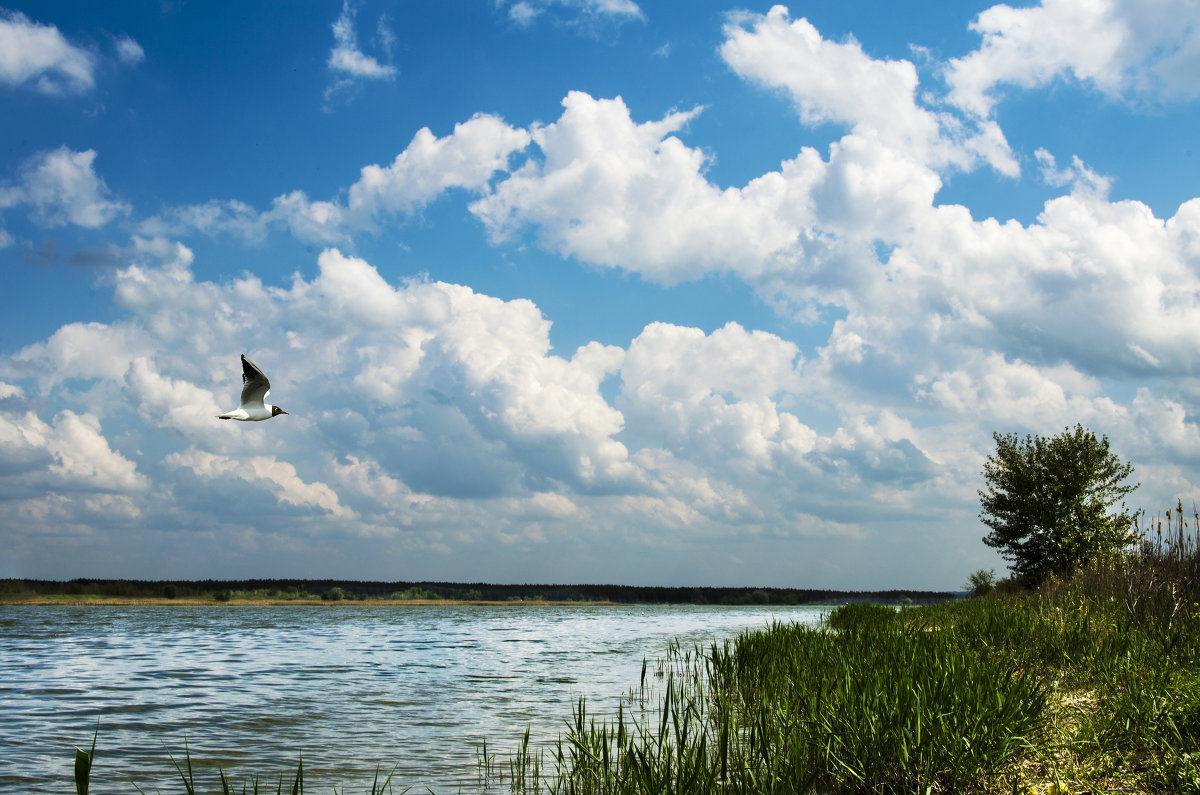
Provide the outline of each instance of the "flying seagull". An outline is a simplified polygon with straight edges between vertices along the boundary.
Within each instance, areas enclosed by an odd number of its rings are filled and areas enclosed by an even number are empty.
[[[264,402],[264,398],[270,389],[270,382],[260,369],[242,354],[241,359],[243,370],[243,385],[240,406],[236,409],[217,416],[221,419],[233,419],[243,421],[259,421],[266,420],[278,415],[289,413],[281,408]]]

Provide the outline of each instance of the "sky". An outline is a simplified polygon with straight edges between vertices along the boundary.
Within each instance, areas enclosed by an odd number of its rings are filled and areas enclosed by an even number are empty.
[[[1156,513],[1200,494],[1200,151],[1200,6],[1192,0],[1044,0],[1040,5],[822,0],[787,6],[719,1],[535,0],[283,3],[103,3],[43,0],[0,7],[0,578],[269,578],[953,590],[980,568],[1005,572],[1003,559],[984,544],[978,493],[994,433],[1051,435],[1082,422],[1137,468],[1131,507]],[[267,373],[284,416],[246,424],[215,419],[238,404],[241,353]]]

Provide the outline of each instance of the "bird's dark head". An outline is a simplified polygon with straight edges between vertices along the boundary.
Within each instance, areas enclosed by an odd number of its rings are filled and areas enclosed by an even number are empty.
[[[272,417],[277,416],[283,414],[290,414],[278,406],[272,406]]]

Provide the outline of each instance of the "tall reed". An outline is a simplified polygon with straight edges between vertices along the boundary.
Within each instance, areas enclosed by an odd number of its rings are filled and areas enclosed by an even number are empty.
[[[975,654],[956,645],[949,633],[928,632],[884,617],[897,615],[889,608],[851,607],[830,617],[838,632],[780,623],[703,650],[672,648],[663,667],[667,670],[656,705],[630,714],[622,707],[609,719],[590,718],[585,701],[577,701],[567,732],[552,748],[553,768],[540,777],[512,778],[513,792],[598,793],[753,793],[962,791],[982,782],[1038,738],[1046,693],[1040,681],[1003,658]]]

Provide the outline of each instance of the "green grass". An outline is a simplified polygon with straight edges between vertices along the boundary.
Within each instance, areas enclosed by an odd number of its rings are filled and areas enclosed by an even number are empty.
[[[661,665],[666,680],[647,706],[645,674],[638,694],[642,708],[599,719],[589,716],[584,701],[576,703],[565,734],[547,748],[548,760],[523,748],[515,760],[537,761],[541,775],[511,776],[512,792],[591,793],[847,793],[968,792],[1028,794],[1102,792],[1200,793],[1200,516],[1185,517],[1179,507],[1142,526],[1140,544],[1126,553],[1094,561],[1069,577],[1046,580],[1034,591],[982,597],[900,610],[866,603],[847,605],[831,613],[824,629],[778,624],[703,650],[672,649]]]
[[[853,606],[830,616],[836,632],[784,623],[702,650],[673,648],[663,665],[667,671],[656,703],[651,708],[606,719],[590,718],[584,700],[577,703],[565,735],[549,748],[545,775],[510,779],[513,792],[644,793],[963,792],[979,786],[1035,743],[1045,722],[1045,685],[1003,659],[977,655],[956,646],[952,635],[893,619],[895,610]]]
[[[778,623],[702,649],[672,645],[650,679],[644,660],[640,684],[612,715],[594,716],[582,698],[574,704],[562,735],[540,747],[527,729],[505,764],[484,744],[478,761],[480,789],[508,788],[512,793],[945,793],[968,792],[1031,795],[1115,792],[1200,793],[1200,516],[1185,517],[1179,505],[1160,519],[1142,522],[1140,544],[1125,553],[1093,561],[1069,577],[1046,579],[1036,590],[899,609],[860,602],[833,610],[823,628]],[[86,793],[96,754],[94,737],[91,752],[76,749],[76,792]],[[272,791],[255,777],[235,787],[221,770],[221,793]],[[303,792],[303,764],[290,779],[279,776],[274,792]],[[189,754],[176,767],[186,793],[196,792]],[[371,785],[371,794],[392,792],[392,776]]]
[[[207,789],[197,783],[190,752],[185,745],[183,760],[177,760],[168,750],[166,753],[180,780],[181,790],[186,795],[196,795],[203,792],[219,792],[223,795],[285,795],[301,795],[304,791],[304,762],[301,754],[294,773],[289,775],[281,773],[272,780],[255,775],[238,780],[226,774],[224,770],[219,768],[214,784],[220,788]],[[77,795],[87,795],[90,786],[96,749],[97,732],[93,739],[90,752],[77,748],[74,767],[74,778]],[[394,770],[381,780],[378,770],[368,789],[360,790],[368,795],[394,795],[393,782]],[[131,782],[132,789],[138,793],[146,794],[135,782]],[[338,789],[334,786],[333,795],[339,795]],[[340,795],[344,795],[347,791],[344,787]],[[408,792],[407,787],[399,793]]]

